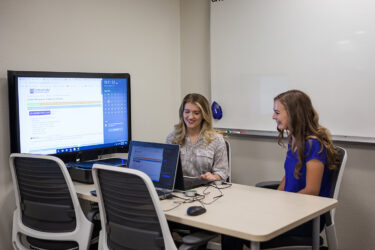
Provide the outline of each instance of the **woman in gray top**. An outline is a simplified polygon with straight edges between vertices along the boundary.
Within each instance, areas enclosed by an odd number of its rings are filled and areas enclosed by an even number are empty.
[[[185,96],[179,110],[179,123],[175,125],[175,130],[169,134],[166,140],[167,143],[180,145],[180,157],[184,176],[199,177],[210,181],[217,180],[226,180],[228,176],[228,161],[225,142],[222,136],[215,131],[212,126],[212,114],[208,100],[200,94],[193,93]]]

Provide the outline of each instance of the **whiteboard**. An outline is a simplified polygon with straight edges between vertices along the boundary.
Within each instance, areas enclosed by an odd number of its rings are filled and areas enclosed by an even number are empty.
[[[214,127],[263,131],[276,131],[276,125],[272,119],[273,99],[276,95],[289,89],[300,89],[309,95],[320,117],[320,123],[329,129],[333,135],[339,136],[375,139],[375,1],[369,0],[227,0],[211,2],[211,100],[219,103],[223,110],[223,118],[214,122]]]

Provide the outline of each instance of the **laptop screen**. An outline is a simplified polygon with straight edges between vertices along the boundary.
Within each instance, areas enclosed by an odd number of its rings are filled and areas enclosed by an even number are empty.
[[[164,189],[173,190],[174,186],[177,167],[178,160],[179,156],[179,145],[146,142],[136,141],[131,141],[130,146],[127,164],[129,168],[139,170],[145,173],[150,177],[153,182],[155,187]]]

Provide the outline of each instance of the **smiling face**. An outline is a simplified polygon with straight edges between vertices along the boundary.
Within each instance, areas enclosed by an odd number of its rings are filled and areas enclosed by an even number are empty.
[[[285,107],[279,100],[275,100],[274,103],[274,112],[272,118],[276,121],[277,125],[277,128],[280,130],[287,130],[288,128],[289,119],[288,118],[288,114]]]
[[[184,122],[187,128],[191,130],[198,129],[200,130],[202,121],[203,120],[202,113],[200,109],[197,105],[190,102],[189,102],[185,104],[183,112],[183,116]]]

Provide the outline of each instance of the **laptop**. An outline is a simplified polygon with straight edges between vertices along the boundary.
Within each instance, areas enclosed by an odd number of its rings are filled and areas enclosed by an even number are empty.
[[[179,156],[179,145],[136,141],[131,141],[128,156],[128,160],[127,164],[128,168],[140,170],[148,175],[153,182],[160,199],[169,198],[174,189],[177,167]]]
[[[182,191],[188,190],[201,186],[207,185],[209,182],[210,181],[202,179],[199,177],[195,177],[183,176],[183,174],[181,162],[180,157],[178,161],[178,162],[176,178],[175,190]]]

